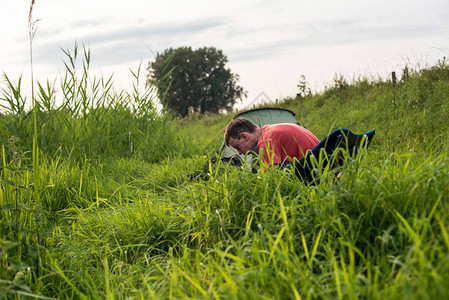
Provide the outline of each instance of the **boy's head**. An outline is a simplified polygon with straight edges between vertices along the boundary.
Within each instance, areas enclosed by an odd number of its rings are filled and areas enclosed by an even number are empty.
[[[238,154],[243,154],[253,149],[257,144],[259,137],[257,130],[257,126],[247,119],[238,117],[230,121],[226,128],[225,134],[224,136],[225,144],[234,148],[240,153]]]

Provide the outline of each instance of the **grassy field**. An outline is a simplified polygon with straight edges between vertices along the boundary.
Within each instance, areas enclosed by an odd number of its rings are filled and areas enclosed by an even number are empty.
[[[367,153],[345,162],[341,178],[325,171],[315,186],[301,182],[289,171],[275,169],[254,174],[246,169],[221,165],[214,167],[206,180],[189,181],[188,175],[200,170],[222,137],[222,130],[232,116],[192,116],[180,120],[156,111],[151,87],[138,86],[140,71],[135,72],[136,82],[132,91],[114,92],[112,79],[91,78],[89,74],[89,50],[66,52],[66,72],[56,87],[63,93],[61,100],[52,93],[55,88],[50,82],[36,86],[35,109],[26,110],[20,82],[4,76],[0,99],[4,112],[0,119],[1,166],[0,175],[0,298],[121,299],[211,298],[220,299],[405,299],[443,299],[449,296],[449,155],[449,66],[444,58],[437,65],[419,69],[404,68],[396,86],[387,80],[363,78],[349,81],[339,76],[323,93],[284,100],[277,105],[293,110],[305,125],[321,139],[337,127],[346,127],[359,134],[376,127],[376,135]]]

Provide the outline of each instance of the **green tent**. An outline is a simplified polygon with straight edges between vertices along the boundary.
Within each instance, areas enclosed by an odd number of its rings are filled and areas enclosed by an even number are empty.
[[[295,113],[290,110],[281,108],[275,108],[266,107],[262,108],[252,109],[238,114],[233,118],[242,117],[248,119],[259,127],[270,124],[287,123],[297,124],[300,125],[298,121]]]

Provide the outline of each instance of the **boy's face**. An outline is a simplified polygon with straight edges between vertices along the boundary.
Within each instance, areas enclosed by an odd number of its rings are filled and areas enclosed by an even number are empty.
[[[240,155],[245,154],[253,149],[257,144],[257,140],[258,140],[255,134],[254,133],[242,132],[239,139],[235,139],[231,137],[230,137],[228,142],[229,146],[230,146],[236,149]]]

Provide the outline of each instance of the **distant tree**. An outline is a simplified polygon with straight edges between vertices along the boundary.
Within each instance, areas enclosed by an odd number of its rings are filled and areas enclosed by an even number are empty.
[[[233,74],[229,68],[226,68],[227,58],[222,51],[212,47],[206,47],[194,50],[190,47],[181,47],[176,49],[170,48],[165,50],[162,54],[158,53],[154,61],[149,62],[147,79],[158,89],[158,96],[164,106],[165,107],[176,112],[179,116],[185,116],[192,112],[198,112],[202,114],[209,113],[219,113],[222,109],[230,111],[237,100],[246,97],[246,92],[241,86],[237,85],[239,78],[238,74]]]

